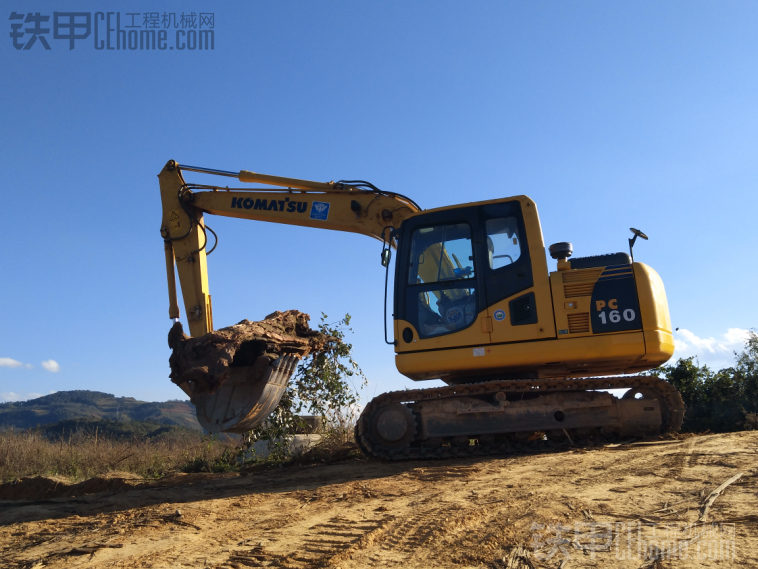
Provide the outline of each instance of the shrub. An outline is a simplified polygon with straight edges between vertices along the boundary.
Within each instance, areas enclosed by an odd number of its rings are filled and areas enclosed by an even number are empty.
[[[305,432],[305,423],[298,415],[305,411],[321,417],[323,445],[339,445],[352,439],[352,435],[359,390],[365,386],[367,381],[359,366],[352,358],[352,344],[345,342],[346,332],[353,332],[349,327],[351,317],[347,313],[343,319],[333,323],[328,323],[326,314],[322,313],[318,331],[331,339],[324,350],[310,355],[299,367],[284,393],[278,406],[263,424],[247,434],[244,452],[248,452],[254,442],[261,440],[268,441],[270,460],[287,460],[287,439],[298,432]]]
[[[682,432],[726,432],[755,429],[758,424],[758,334],[751,330],[742,353],[735,353],[735,365],[714,372],[707,366],[699,366],[695,357],[679,359],[675,365],[663,366],[650,372],[669,381],[682,395],[686,408]]]

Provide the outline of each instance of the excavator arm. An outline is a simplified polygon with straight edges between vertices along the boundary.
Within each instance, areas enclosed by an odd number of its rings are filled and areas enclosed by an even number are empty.
[[[212,308],[206,257],[215,245],[210,236],[212,230],[205,225],[204,215],[208,214],[357,233],[370,236],[392,245],[389,234],[391,229],[398,229],[403,220],[420,211],[419,206],[409,198],[395,193],[384,192],[363,181],[318,182],[265,175],[247,171],[231,172],[179,165],[173,160],[168,162],[159,175],[163,213],[161,232],[164,241],[170,305],[169,317],[177,320],[180,315],[177,296],[174,264],[178,273],[191,337],[201,336],[213,330]],[[236,178],[239,182],[269,186],[265,187],[231,188],[227,186],[190,184],[185,181],[183,171]]]

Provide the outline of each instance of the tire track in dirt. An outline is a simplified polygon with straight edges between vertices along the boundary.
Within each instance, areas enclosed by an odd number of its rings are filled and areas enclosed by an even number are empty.
[[[417,512],[397,523],[387,531],[377,548],[367,556],[367,567],[380,567],[402,565],[412,561],[422,561],[430,558],[429,552],[444,552],[445,548],[440,546],[463,535],[474,538],[478,543],[491,542],[492,532],[478,532],[479,528],[498,517],[504,505],[502,501],[492,504],[463,506],[459,504],[448,504],[441,506],[433,506]]]
[[[407,559],[431,534],[439,525],[439,519],[446,514],[447,508],[431,508],[422,512],[418,512],[405,519],[402,523],[398,524],[385,535],[380,548],[381,552],[369,558],[371,566],[375,566],[378,561],[385,562],[400,563]]]
[[[280,566],[290,569],[303,569],[309,567],[319,567],[333,564],[370,545],[383,534],[388,523],[392,521],[395,517],[387,516],[377,519],[356,521],[340,516],[330,518],[327,522],[314,525],[309,528],[301,545],[297,551],[283,557],[280,561]]]
[[[474,503],[444,522],[440,531],[435,533],[427,543],[425,549],[426,557],[431,560],[440,561],[444,558],[451,559],[457,564],[476,564],[489,561],[496,550],[504,546],[508,537],[520,532],[522,528],[517,527],[542,518],[532,508],[524,508],[523,504],[514,508],[510,501],[496,500],[488,503]],[[527,523],[524,519],[532,515]]]

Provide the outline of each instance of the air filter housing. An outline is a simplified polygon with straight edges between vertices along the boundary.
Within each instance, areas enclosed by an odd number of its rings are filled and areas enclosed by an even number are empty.
[[[573,251],[573,247],[571,243],[567,242],[559,242],[549,246],[549,252],[552,258],[557,260],[566,259],[572,255]]]

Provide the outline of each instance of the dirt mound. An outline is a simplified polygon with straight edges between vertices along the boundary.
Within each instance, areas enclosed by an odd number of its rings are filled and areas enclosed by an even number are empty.
[[[128,473],[113,473],[96,477],[77,483],[72,483],[64,477],[48,476],[26,477],[6,483],[0,485],[0,500],[22,500],[26,499],[35,500],[46,499],[58,497],[73,497],[107,491],[113,491],[136,486],[146,482],[141,477]]]
[[[23,478],[0,485],[0,500],[40,500],[61,497],[68,498],[106,492],[113,492],[122,490],[185,486],[208,481],[218,481],[225,478],[239,476],[235,473],[222,474],[206,473],[172,473],[158,480],[147,480],[137,475],[126,472],[113,472],[80,482],[74,483],[64,477],[54,476],[40,476]]]
[[[175,323],[168,335],[168,343],[172,351],[169,361],[171,369],[170,379],[177,385],[189,383],[194,394],[214,392],[227,378],[232,367],[258,367],[262,373],[272,361],[283,355],[292,355],[302,359],[312,352],[323,349],[327,342],[337,340],[310,329],[309,324],[310,315],[294,310],[283,312],[274,312],[261,321],[255,322],[244,320],[233,326],[222,328],[200,337],[193,338],[186,335],[180,322]]]

